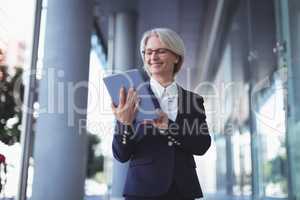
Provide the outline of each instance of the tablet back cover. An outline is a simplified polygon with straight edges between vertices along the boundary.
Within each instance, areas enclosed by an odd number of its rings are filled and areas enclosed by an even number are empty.
[[[103,80],[112,99],[113,103],[117,106],[119,103],[119,97],[120,89],[123,85],[126,91],[126,95],[129,88],[132,87],[137,91],[140,98],[140,102],[138,111],[136,117],[136,122],[140,122],[146,120],[152,120],[158,117],[156,113],[155,114],[155,109],[159,108],[159,104],[156,98],[150,88],[150,85],[142,71],[136,69],[127,71],[123,73],[113,74],[105,77]]]

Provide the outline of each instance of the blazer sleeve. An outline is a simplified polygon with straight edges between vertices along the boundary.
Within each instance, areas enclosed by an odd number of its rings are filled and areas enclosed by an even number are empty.
[[[168,140],[173,141],[176,146],[182,150],[192,154],[199,155],[203,155],[209,148],[211,144],[211,138],[209,134],[208,126],[207,125],[205,111],[203,103],[203,97],[197,96],[195,103],[198,104],[193,106],[191,113],[187,113],[181,121],[180,125],[173,121],[169,119],[169,125],[166,136],[167,136]]]
[[[135,142],[133,138],[134,134],[134,128],[130,126],[122,124],[121,122],[117,121],[115,127],[112,145],[113,156],[116,157],[114,158],[121,162],[125,162],[129,160],[134,151],[135,147]]]

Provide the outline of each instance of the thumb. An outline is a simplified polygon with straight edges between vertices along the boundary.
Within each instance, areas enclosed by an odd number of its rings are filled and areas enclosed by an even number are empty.
[[[163,113],[160,109],[156,109],[155,111],[160,117]]]
[[[116,107],[112,102],[111,104],[111,108],[114,114],[116,113]]]
[[[161,109],[156,109],[156,112],[160,119],[161,118],[162,118],[166,116],[166,112],[165,114]]]

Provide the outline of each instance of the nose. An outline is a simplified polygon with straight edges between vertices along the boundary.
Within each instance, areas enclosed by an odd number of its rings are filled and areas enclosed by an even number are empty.
[[[152,59],[150,60],[157,60],[159,57],[157,52],[155,51],[153,51],[150,58]]]

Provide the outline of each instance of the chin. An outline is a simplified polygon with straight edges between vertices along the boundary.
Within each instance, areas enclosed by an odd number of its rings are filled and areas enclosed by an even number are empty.
[[[163,74],[162,71],[158,70],[152,70],[149,72],[153,75],[159,75]]]
[[[159,68],[151,68],[150,71],[152,74],[158,74],[163,72],[163,70]]]

